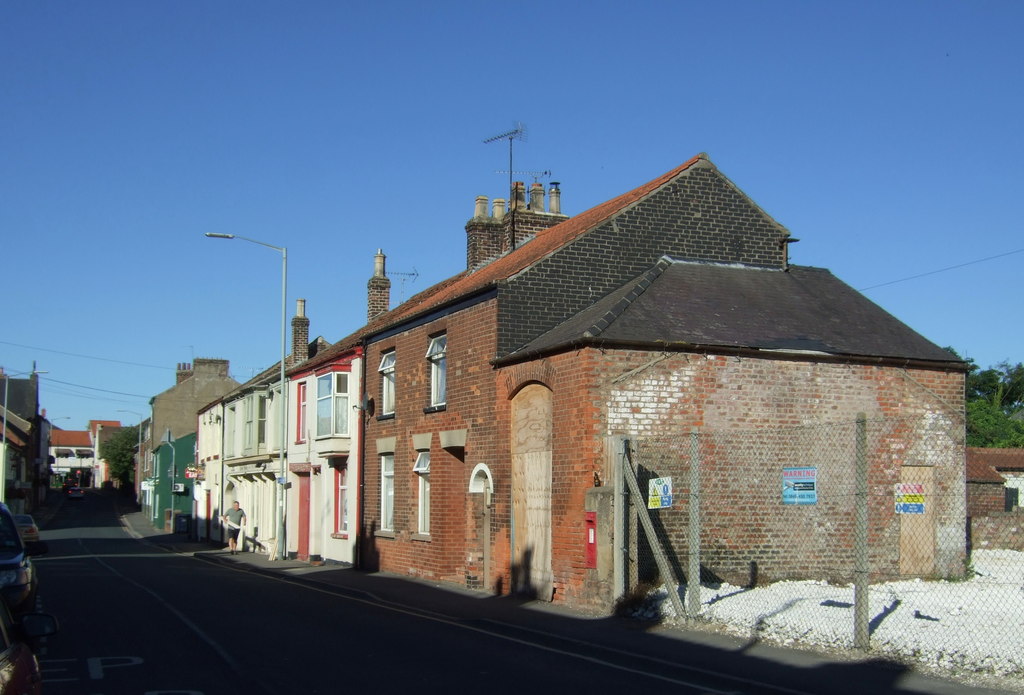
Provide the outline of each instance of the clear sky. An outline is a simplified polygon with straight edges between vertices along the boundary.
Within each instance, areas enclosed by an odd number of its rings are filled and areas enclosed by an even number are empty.
[[[394,305],[465,266],[465,232],[477,196],[506,197],[508,142],[482,143],[522,121],[529,135],[514,148],[516,171],[549,171],[561,183],[563,211],[573,215],[661,175],[700,151],[801,242],[791,246],[791,262],[827,268],[922,334],[984,365],[1024,361],[1020,272],[1024,259],[1020,203],[1024,189],[1024,3],[1015,1],[641,2],[353,2],[8,0],[0,4],[0,230],[6,312],[0,339],[0,364],[10,373],[41,369],[41,404],[58,427],[81,430],[91,418],[138,422],[151,397],[173,385],[175,365],[199,357],[226,358],[239,382],[277,361],[280,350],[280,253],[250,243],[204,238],[206,232],[235,233],[289,249],[289,319],[297,298],[306,298],[311,333],[335,342],[365,323],[367,283],[378,246],[386,252]]]

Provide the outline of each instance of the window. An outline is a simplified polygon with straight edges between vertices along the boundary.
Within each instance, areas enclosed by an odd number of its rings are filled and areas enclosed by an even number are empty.
[[[236,453],[236,441],[235,437],[237,414],[236,406],[233,404],[226,409],[225,420],[225,426],[224,445],[226,457],[233,457]]]
[[[430,452],[424,451],[418,454],[413,470],[419,476],[418,495],[418,534],[430,534]]]
[[[317,377],[317,436],[342,435],[348,435],[349,396],[348,391],[348,373],[336,372]]]
[[[395,410],[395,366],[396,356],[394,350],[383,354],[378,371],[381,373],[381,415],[393,414]]]
[[[307,395],[307,382],[301,382],[297,384],[297,397],[296,428],[295,441],[298,443],[304,442],[306,438],[307,425],[306,421],[307,413],[307,405],[306,401]]]
[[[431,339],[427,349],[426,357],[430,364],[431,385],[430,406],[438,406],[446,404],[446,335],[440,335]]]
[[[266,438],[267,395],[263,393],[253,393],[245,397],[242,403],[243,430],[242,451],[243,455],[251,455],[265,450]]]
[[[385,454],[381,456],[381,530],[392,531],[394,524],[394,454]]]
[[[348,530],[348,497],[347,474],[347,466],[342,466],[336,470],[337,487],[336,500],[336,532],[345,534]]]

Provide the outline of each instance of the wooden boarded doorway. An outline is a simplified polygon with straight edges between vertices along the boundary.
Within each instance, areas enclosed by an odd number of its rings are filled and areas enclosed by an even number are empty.
[[[550,389],[538,384],[530,384],[519,391],[512,400],[511,417],[512,504],[513,526],[512,588],[514,592],[528,594],[544,600],[551,600],[553,591],[551,521],[552,458],[552,399]]]

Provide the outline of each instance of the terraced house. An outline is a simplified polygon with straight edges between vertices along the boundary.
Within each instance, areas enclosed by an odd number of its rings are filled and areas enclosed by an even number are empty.
[[[365,376],[360,565],[498,592],[521,591],[550,600],[608,608],[622,589],[613,549],[617,438],[686,431],[695,426],[774,428],[853,417],[858,413],[919,416],[953,421],[953,438],[939,455],[915,456],[928,429],[903,432],[906,454],[872,473],[880,487],[917,478],[941,490],[964,491],[963,448],[954,424],[963,399],[963,364],[821,269],[789,265],[790,234],[701,155],[645,184],[572,218],[562,215],[560,187],[514,185],[510,201],[479,198],[467,226],[467,269],[381,314],[333,349],[364,351]],[[734,576],[758,562],[764,579],[820,572],[810,560],[818,546],[787,554],[794,532],[810,534],[830,509],[781,510],[766,492],[736,485],[733,493],[765,508],[754,516],[759,535],[742,548],[715,544],[701,562],[720,576]],[[928,551],[917,569],[899,562],[899,542],[876,565],[891,573],[948,572],[964,559],[963,539],[947,532],[963,525],[963,510],[941,505],[930,507]],[[739,518],[707,527],[708,540],[750,527],[752,521]],[[877,535],[898,539],[900,520],[890,512],[875,519]],[[728,475],[735,481],[758,472],[739,461]]]

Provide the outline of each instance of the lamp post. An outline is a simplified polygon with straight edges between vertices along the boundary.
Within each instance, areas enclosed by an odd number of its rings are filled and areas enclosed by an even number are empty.
[[[279,415],[280,429],[280,474],[277,481],[278,489],[277,522],[277,546],[276,559],[283,560],[285,556],[285,498],[287,474],[286,452],[287,430],[287,400],[288,390],[285,378],[285,371],[287,328],[287,248],[273,245],[243,236],[231,234],[208,232],[204,235],[210,238],[231,239],[238,239],[280,251],[282,260],[281,285],[281,343],[280,366],[281,402]]]
[[[6,503],[6,484],[8,449],[8,434],[7,436],[8,414],[9,383],[12,376],[23,376],[27,375],[34,376],[40,374],[48,373],[49,372],[36,370],[35,368],[28,372],[16,372],[12,374],[4,373],[2,367],[0,367],[0,373],[3,373],[4,381],[2,449],[2,458],[0,458],[0,503]]]

